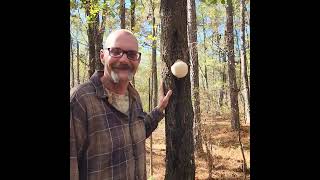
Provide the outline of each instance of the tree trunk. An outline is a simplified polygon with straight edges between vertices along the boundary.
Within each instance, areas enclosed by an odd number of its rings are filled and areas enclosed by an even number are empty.
[[[88,35],[89,51],[89,67],[88,74],[90,78],[93,74],[95,70],[95,47],[94,36],[94,32],[93,23],[88,23]]]
[[[203,16],[202,21],[203,32],[204,40],[204,51],[205,55],[207,53],[206,38],[206,34],[205,23],[204,18]],[[207,90],[208,90],[208,83],[207,74],[207,70],[206,59],[205,59],[204,74],[205,82]]]
[[[153,95],[152,97],[152,101],[149,102],[152,104],[152,107],[156,107],[158,103],[158,91],[157,76],[157,72],[156,53],[156,40],[153,40],[152,43],[152,90],[151,94]],[[155,27],[154,6],[154,4],[152,0],[150,0],[150,3],[152,11],[152,36],[154,37],[156,36]],[[150,173],[152,177],[153,175],[153,164],[152,149],[151,147],[150,165]],[[152,135],[151,133],[150,140],[150,144],[152,148]]]
[[[120,0],[120,8],[119,12],[120,16],[120,20],[121,24],[120,23],[121,29],[125,29],[125,0]]]
[[[87,32],[88,37],[89,51],[89,67],[88,74],[89,78],[92,76],[96,69],[98,70],[102,70],[103,66],[100,60],[100,51],[103,47],[103,37],[105,28],[106,14],[106,7],[103,7],[102,12],[102,20],[100,24],[100,16],[99,18],[100,10],[99,12],[95,14],[91,14],[90,10],[92,6],[94,6],[99,3],[98,2],[97,0],[90,1],[88,0],[84,2],[86,12],[86,16],[89,17]],[[106,1],[104,0],[104,4]]]
[[[157,105],[158,101],[158,88],[157,71],[156,53],[157,46],[157,42],[158,41],[154,40],[152,42],[152,83],[153,95],[153,107],[155,107]],[[150,1],[150,2],[152,10],[152,36],[155,37],[156,37],[156,27],[155,16],[154,12],[155,8],[154,2],[151,0]]]
[[[185,77],[178,79],[170,72],[170,68],[177,59],[180,59],[190,65],[187,38],[187,5],[185,0],[178,0],[174,1],[170,0],[161,0],[160,14],[162,14],[161,23],[161,45],[162,59],[164,63],[163,73],[163,77],[165,85],[164,90],[165,94],[169,89],[173,89],[173,93],[167,106],[165,115],[166,143],[166,167],[165,180],[175,180],[179,179],[188,180],[195,180],[195,175],[194,145],[193,136],[193,111],[191,97],[191,93],[190,74],[188,73]]]
[[[217,44],[218,48],[219,46],[218,53],[218,58],[219,62],[223,64],[223,67],[221,68],[219,68],[219,73],[221,78],[222,84],[221,88],[219,90],[219,96],[218,101],[220,110],[223,105],[224,89],[224,85],[226,81],[225,68],[224,61],[225,63],[225,53],[220,49],[220,45],[221,35],[219,34],[218,33],[216,38]]]
[[[71,36],[70,41],[70,45],[71,59],[70,65],[71,69],[71,87],[74,87],[74,64],[73,66],[74,62],[73,64],[74,60],[74,58],[73,47],[72,49],[73,45],[73,40]]]
[[[222,69],[220,69],[220,75],[222,79],[222,86],[220,90],[219,97],[219,101],[220,109],[223,105],[223,102],[225,91],[226,75],[226,66],[224,62],[223,65]]]
[[[206,89],[209,90],[208,87],[209,89],[208,84],[208,74],[207,65],[205,64],[204,74],[206,86]],[[206,61],[205,62],[206,64]]]
[[[101,25],[100,25],[99,14],[98,14],[96,18],[96,31],[95,49],[95,69],[98,70],[103,70],[104,68],[104,67],[100,59],[100,50],[103,49],[103,43],[104,27],[104,23],[105,17],[102,18],[104,18],[101,23]],[[105,11],[104,9],[103,11]],[[99,24],[100,26],[99,28]]]
[[[250,123],[250,93],[248,85],[247,65],[246,50],[245,43],[246,45],[245,32],[245,15],[246,9],[245,4],[245,0],[241,0],[242,10],[241,8],[242,16],[241,30],[242,32],[242,49],[241,68],[241,72],[243,91],[243,95],[245,107],[246,121],[244,122],[249,123]]]
[[[188,0],[187,3],[188,3],[187,8],[188,6],[188,42],[190,55],[191,69],[190,67],[191,80],[191,84],[192,90],[191,88],[192,95],[194,98],[193,108],[194,114],[194,126],[193,130],[195,143],[195,149],[199,156],[202,156],[204,153],[202,145],[201,130],[200,104],[199,89],[199,68],[198,61],[197,40],[197,30],[196,15],[195,0]]]
[[[130,23],[131,27],[131,31],[133,32],[135,31],[134,27],[135,29],[135,6],[136,8],[135,0],[130,0],[131,2],[130,15],[131,13],[131,25]],[[133,86],[135,86],[135,79],[133,75],[132,82]]]
[[[227,50],[228,60],[228,70],[229,78],[230,94],[231,114],[231,126],[233,130],[238,130],[240,125],[239,118],[238,96],[238,90],[236,80],[235,64],[234,55],[234,45],[233,24],[233,13],[232,0],[227,0],[227,5],[226,9],[227,17],[227,44],[228,52]]]
[[[77,41],[77,83],[79,86],[80,82],[80,60],[79,45],[79,41]]]
[[[153,95],[154,93],[153,100],[153,106],[155,107],[157,104],[158,100],[157,96],[158,92],[158,85],[157,74],[157,70],[156,53],[156,41],[154,40],[152,44],[153,48],[152,46],[152,72],[153,88]]]
[[[90,12],[90,9],[94,2],[88,0],[84,2],[86,12],[86,16],[89,17],[91,17],[90,21],[88,21],[88,26],[87,31],[89,50],[89,68],[88,72],[89,78],[91,77],[95,70],[95,59],[96,55],[95,54],[95,27],[96,22],[93,20],[95,20],[94,16],[93,18]]]
[[[235,30],[236,37],[236,41],[237,49],[239,59],[240,60],[236,61],[241,63],[241,51],[239,38],[239,34],[237,30]]]
[[[135,6],[136,8],[135,0],[130,0],[131,2],[130,15],[131,13],[131,31],[134,32],[135,31],[134,27],[135,29]]]
[[[153,158],[152,151],[153,153],[153,148],[152,133],[149,138],[150,138],[150,176],[153,176]],[[149,97],[149,102],[148,111],[151,112],[152,108],[151,109],[152,105],[152,93],[151,82],[150,82],[151,80],[149,76],[149,83],[148,85],[149,89],[148,87],[149,93],[148,91]]]

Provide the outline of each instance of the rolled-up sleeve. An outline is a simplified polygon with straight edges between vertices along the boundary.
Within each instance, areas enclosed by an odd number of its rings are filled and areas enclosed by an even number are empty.
[[[158,108],[154,108],[150,113],[141,112],[141,116],[143,116],[145,122],[146,134],[147,139],[151,134],[157,127],[159,122],[164,118],[164,113],[160,112]]]

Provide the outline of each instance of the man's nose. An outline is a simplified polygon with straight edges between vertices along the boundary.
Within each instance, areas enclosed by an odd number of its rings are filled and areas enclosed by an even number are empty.
[[[126,53],[123,53],[122,57],[118,60],[120,61],[129,63],[127,62],[131,61],[129,60]]]

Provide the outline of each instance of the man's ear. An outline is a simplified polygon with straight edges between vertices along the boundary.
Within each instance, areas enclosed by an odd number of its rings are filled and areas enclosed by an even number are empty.
[[[100,51],[100,59],[102,64],[104,65],[105,64],[104,59],[104,52],[102,48]]]

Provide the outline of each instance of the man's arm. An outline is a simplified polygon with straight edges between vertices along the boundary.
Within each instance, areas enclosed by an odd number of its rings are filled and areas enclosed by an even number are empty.
[[[159,108],[155,108],[150,112],[149,113],[141,112],[144,113],[139,115],[142,116],[143,116],[145,124],[146,130],[146,138],[148,138],[151,134],[157,127],[161,119],[163,119],[164,115],[165,114],[158,109]]]
[[[145,120],[146,128],[146,137],[148,138],[151,134],[157,127],[160,120],[164,118],[164,111],[165,109],[168,104],[170,97],[172,94],[172,90],[169,90],[166,95],[165,97],[164,95],[163,88],[163,84],[161,81],[160,85],[159,94],[159,104],[148,114],[144,113],[143,115]]]
[[[86,130],[85,125],[86,113],[84,107],[75,96],[71,98],[70,107],[70,180],[79,180],[79,162],[82,157],[81,156],[83,149],[86,136]]]

